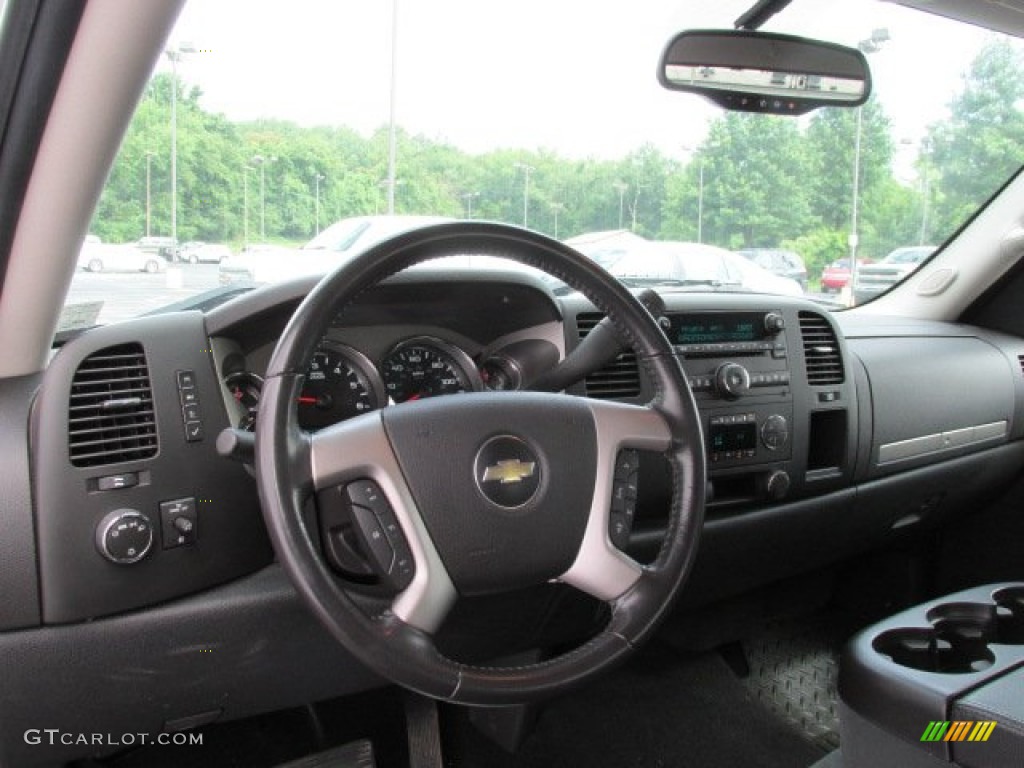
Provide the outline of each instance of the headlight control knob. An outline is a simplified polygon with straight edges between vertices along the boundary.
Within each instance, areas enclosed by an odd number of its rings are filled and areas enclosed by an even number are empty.
[[[748,392],[750,385],[750,375],[746,368],[737,363],[727,362],[719,366],[715,374],[715,382],[718,392],[727,399],[737,399]]]
[[[100,553],[110,561],[119,564],[132,564],[140,561],[150,552],[154,538],[153,525],[148,517],[139,511],[125,508],[110,512],[101,520],[96,530],[96,546]]]

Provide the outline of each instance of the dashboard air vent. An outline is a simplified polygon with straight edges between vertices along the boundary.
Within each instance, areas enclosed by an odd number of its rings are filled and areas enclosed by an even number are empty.
[[[845,379],[843,363],[838,342],[830,322],[823,316],[817,313],[802,311],[799,315],[808,384],[813,386],[838,384],[843,383]]]
[[[1024,354],[1020,355],[1018,355],[1018,362],[1020,366],[1022,373],[1024,373]]]
[[[149,458],[156,454],[158,447],[152,392],[145,355],[141,344],[131,343],[98,350],[80,364],[72,381],[69,408],[69,454],[72,465],[82,467],[97,466]]]
[[[607,366],[588,375],[585,380],[585,385],[588,396],[597,399],[611,399],[635,397],[640,394],[640,377],[635,353],[630,350],[621,354],[617,359]],[[576,319],[578,332],[581,340],[602,320],[603,315],[599,313],[580,313]]]

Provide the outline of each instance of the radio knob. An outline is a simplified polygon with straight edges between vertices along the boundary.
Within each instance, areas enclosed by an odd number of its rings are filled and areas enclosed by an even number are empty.
[[[715,382],[718,392],[727,399],[736,399],[747,393],[750,387],[750,375],[746,368],[739,364],[728,362],[719,366],[715,374]]]
[[[776,501],[783,499],[788,494],[791,484],[791,479],[787,472],[783,470],[775,470],[769,474],[765,483],[765,489],[769,498]]]
[[[768,417],[763,424],[761,430],[761,438],[764,445],[770,450],[776,450],[785,446],[788,441],[789,435],[788,422],[783,416],[776,414]]]
[[[785,321],[783,315],[777,312],[769,312],[764,317],[763,323],[764,329],[768,334],[773,335],[780,333],[785,329]]]

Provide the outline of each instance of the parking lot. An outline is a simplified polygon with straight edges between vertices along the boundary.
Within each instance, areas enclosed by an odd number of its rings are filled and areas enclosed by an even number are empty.
[[[101,304],[98,315],[93,322],[104,324],[114,322],[142,314],[219,286],[218,279],[218,264],[177,264],[168,266],[167,271],[161,274],[131,273],[92,273],[81,270],[76,271],[66,302],[66,309],[76,307],[88,318],[95,312],[97,302]]]

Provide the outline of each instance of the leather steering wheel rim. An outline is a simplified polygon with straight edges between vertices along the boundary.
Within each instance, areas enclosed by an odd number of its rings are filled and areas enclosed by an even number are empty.
[[[594,263],[567,246],[534,232],[506,225],[478,222],[453,222],[416,229],[375,245],[326,276],[298,307],[279,340],[267,370],[256,428],[256,472],[264,516],[278,559],[301,596],[332,635],[364,665],[394,683],[438,699],[472,705],[510,705],[560,694],[621,661],[649,636],[671,606],[692,566],[703,521],[706,469],[699,415],[683,369],[655,320],[628,290]],[[351,457],[354,447],[376,446],[397,456],[396,426],[436,412],[450,422],[449,409],[498,414],[516,420],[538,409],[568,414],[596,434],[595,487],[574,564],[560,578],[608,602],[612,615],[606,627],[585,644],[547,661],[516,667],[477,667],[450,660],[438,651],[430,635],[448,609],[437,603],[455,599],[456,591],[435,546],[437,537],[425,528],[406,478],[407,466],[395,461],[382,476],[384,492],[401,513],[402,528],[413,547],[417,577],[388,609],[370,616],[326,564],[303,510],[314,491],[342,477],[357,477],[368,465]],[[522,393],[476,393],[395,406],[372,412],[311,435],[298,427],[295,405],[311,355],[335,316],[361,294],[402,269],[436,257],[468,253],[505,257],[552,274],[588,297],[610,319],[617,333],[633,349],[656,393],[648,406],[631,406],[558,394]],[[600,473],[611,472],[618,447],[654,448],[664,452],[672,472],[672,496],[666,535],[657,559],[643,567],[610,547],[607,540],[607,500],[595,497],[611,488]],[[565,469],[560,463],[549,468],[558,473]]]

